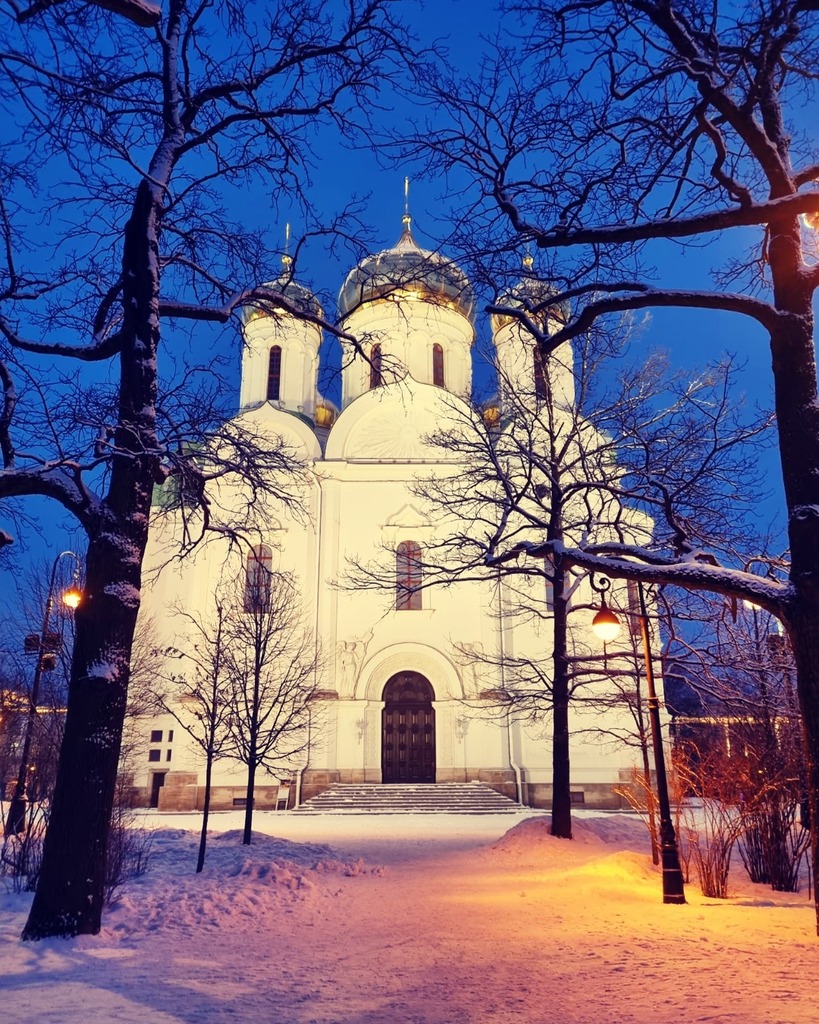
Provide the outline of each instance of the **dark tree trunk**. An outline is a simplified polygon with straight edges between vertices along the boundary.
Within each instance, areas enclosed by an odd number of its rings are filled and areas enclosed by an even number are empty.
[[[252,840],[252,825],[256,769],[255,754],[255,749],[252,751],[253,757],[248,763],[245,816],[244,822],[243,841],[243,845],[250,845]]]
[[[159,335],[156,202],[148,185],[143,182],[138,188],[132,215],[125,229],[123,251],[123,326],[118,420],[108,496],[100,509],[89,512],[89,535],[84,598],[75,615],[76,629],[65,730],[39,880],[23,939],[98,933],[101,923],[107,847],[126,704],[132,643],[139,605],[142,560],[146,545],[152,490],[158,459],[155,430],[156,356]]]
[[[811,831],[813,878],[819,878],[819,685],[819,404],[817,392],[812,291],[798,242],[798,223],[771,228],[771,268],[773,273],[775,301],[781,319],[770,340],[775,381],[775,403],[781,463],[788,516],[788,530],[791,552],[791,580],[796,592],[787,609],[787,625],[796,664],[798,697],[802,716]],[[816,901],[817,929],[819,935],[819,896]]]
[[[797,672],[799,701],[803,724],[805,771],[811,835],[812,872],[814,881],[819,878],[819,846],[817,824],[819,820],[819,598],[814,594],[813,602],[805,600],[793,611],[789,625],[789,629]],[[819,899],[816,904],[817,935],[819,933]]]
[[[207,841],[207,834],[212,783],[213,753],[212,748],[207,751],[204,796],[203,816],[197,862],[196,873],[201,873],[203,869],[205,861]]]
[[[553,613],[554,667],[553,690],[553,782],[551,835],[562,838],[572,839],[569,726],[568,718],[570,694],[567,643],[567,603],[565,593],[565,572],[556,562],[553,577],[554,603]]]

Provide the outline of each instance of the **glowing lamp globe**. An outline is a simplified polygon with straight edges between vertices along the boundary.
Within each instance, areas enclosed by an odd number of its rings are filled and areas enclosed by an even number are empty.
[[[819,230],[819,212],[809,212],[802,215],[803,223],[810,229],[815,230]]]
[[[596,635],[605,642],[611,641],[616,638],[620,631],[620,622],[616,615],[607,607],[602,607],[594,617],[592,624],[592,628]]]
[[[81,591],[76,587],[71,586],[62,594],[62,600],[65,605],[73,610],[77,608],[80,604],[83,596]]]

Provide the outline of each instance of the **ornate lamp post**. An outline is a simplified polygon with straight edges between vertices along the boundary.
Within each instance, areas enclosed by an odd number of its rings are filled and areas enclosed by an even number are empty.
[[[663,902],[669,904],[685,904],[684,883],[679,858],[676,833],[672,821],[658,698],[656,691],[645,598],[642,585],[638,580],[637,585],[640,609],[638,615],[643,646],[648,697],[648,710],[651,729],[657,785],[660,820],[660,850],[662,869]],[[604,577],[596,584],[592,581],[593,588],[601,594],[601,608],[594,617],[592,627],[596,634],[605,641],[613,640],[619,630],[619,619],[606,605],[605,592],[610,586],[610,581]]]
[[[54,594],[58,565],[65,556],[75,559],[74,583],[62,593],[62,601],[72,610],[77,608],[82,599],[82,594],[77,585],[80,563],[79,557],[72,551],[62,551],[55,559],[52,567],[40,635],[26,639],[26,651],[38,655],[30,695],[17,782],[11,799],[5,826],[5,836],[18,835],[26,830],[27,783],[30,766],[31,745],[43,670],[54,666],[47,664],[53,655],[54,641],[49,629],[54,600]]]

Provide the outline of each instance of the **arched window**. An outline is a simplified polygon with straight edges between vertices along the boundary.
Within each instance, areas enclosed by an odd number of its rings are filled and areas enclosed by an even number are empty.
[[[415,541],[404,541],[399,544],[396,551],[396,610],[419,610],[422,606],[422,593],[420,589],[422,581],[421,548]]]
[[[282,351],[280,346],[274,346],[270,348],[269,359],[267,391],[267,400],[272,401],[277,401],[280,397],[281,369]]]
[[[545,399],[547,396],[547,386],[544,368],[543,357],[540,348],[536,345],[533,351],[534,380],[535,396],[540,399]]]
[[[244,611],[251,612],[265,610],[270,602],[272,575],[272,550],[268,545],[262,544],[250,550],[247,555],[244,600]]]
[[[370,381],[369,385],[370,389],[376,388],[382,384],[382,356],[380,343],[372,346],[370,353]]]
[[[437,343],[433,345],[432,352],[433,374],[433,385],[441,387],[445,387],[444,361],[444,354],[442,346]]]

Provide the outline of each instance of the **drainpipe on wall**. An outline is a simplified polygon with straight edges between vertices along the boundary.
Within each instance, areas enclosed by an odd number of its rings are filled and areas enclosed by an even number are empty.
[[[296,776],[296,790],[294,802],[294,809],[301,805],[301,795],[302,791],[303,775],[309,766],[312,732],[312,712],[308,706],[308,734],[305,763],[298,769]]]
[[[520,805],[523,805],[523,790],[522,773],[521,769],[514,759],[512,749],[511,720],[511,712],[507,709],[507,723],[508,757],[509,763],[515,775],[515,781],[516,793],[515,802]]]

